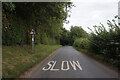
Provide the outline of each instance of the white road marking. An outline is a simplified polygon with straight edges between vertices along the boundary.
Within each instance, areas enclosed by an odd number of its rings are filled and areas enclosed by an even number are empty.
[[[79,62],[80,61],[62,61],[61,66],[61,70],[65,71],[70,70],[70,65],[71,65],[73,70],[77,70],[77,66],[79,69],[79,70],[83,70]],[[41,69],[45,71],[49,70],[54,71],[58,71],[60,69],[54,69],[54,68],[56,65],[57,61],[50,61],[46,64],[49,66],[48,68],[44,67]],[[66,65],[66,68],[63,67]]]
[[[45,71],[50,69],[52,65],[52,64],[49,63],[53,62],[55,61],[50,61],[46,64],[49,66],[46,70],[44,66],[42,70],[44,70]]]
[[[57,61],[54,61],[53,65],[50,70],[53,71],[58,71],[60,69],[54,69],[55,65]]]
[[[74,62],[76,61],[69,61],[74,70],[78,70],[76,69],[76,65],[81,71],[82,69],[82,67],[81,67],[79,62],[78,61]],[[73,62],[73,63],[72,64],[72,62]],[[76,64],[76,62],[77,62],[77,63]]]
[[[64,61],[62,61],[61,68],[61,70],[65,71],[70,69],[69,66],[69,65],[68,61]],[[64,63],[66,62],[66,64],[67,68],[65,70],[64,67]]]

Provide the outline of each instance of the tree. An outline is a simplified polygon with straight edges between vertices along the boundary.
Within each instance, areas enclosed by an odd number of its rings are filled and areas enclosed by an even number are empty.
[[[60,44],[63,45],[69,45],[70,41],[70,36],[69,38],[70,32],[64,28],[61,28],[62,31],[61,31]]]
[[[88,34],[87,33],[82,27],[76,26],[71,26],[71,31],[70,29],[71,33],[70,33],[73,39],[74,40],[75,40],[82,37],[86,38]]]
[[[28,35],[32,27],[34,28],[37,34],[35,37],[35,43],[41,43],[46,44],[51,42],[51,44],[55,42],[56,40],[56,43],[59,42],[60,36],[60,28],[64,27],[63,26],[63,23],[66,22],[66,18],[67,18],[69,14],[68,15],[69,10],[72,6],[72,3],[70,2],[39,2],[37,3],[33,2],[27,3],[29,2],[24,2],[16,3],[18,2],[11,3],[7,2],[9,3],[4,2],[6,3],[3,3],[3,37],[3,44],[6,45],[15,45],[30,44],[31,42],[31,36]],[[43,42],[44,38],[46,42]],[[46,36],[43,36],[44,35]]]

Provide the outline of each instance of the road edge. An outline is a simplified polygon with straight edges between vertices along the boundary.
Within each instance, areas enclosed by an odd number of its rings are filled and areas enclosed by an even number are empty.
[[[118,73],[118,79],[120,79],[120,73],[117,68],[114,67],[108,64],[107,63],[93,57],[94,56],[89,55],[86,53],[78,50],[74,47],[72,46],[74,49],[86,56],[91,59],[96,61],[105,66],[114,71]]]
[[[31,75],[33,71],[35,71],[47,60],[59,50],[61,48],[59,48],[54,51],[44,59],[40,62],[31,68],[29,69],[21,75],[20,74],[19,78],[30,78],[30,74]]]

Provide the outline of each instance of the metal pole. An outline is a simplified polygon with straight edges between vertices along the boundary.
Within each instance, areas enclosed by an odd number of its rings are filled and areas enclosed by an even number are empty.
[[[32,35],[32,51],[34,51],[34,35]]]

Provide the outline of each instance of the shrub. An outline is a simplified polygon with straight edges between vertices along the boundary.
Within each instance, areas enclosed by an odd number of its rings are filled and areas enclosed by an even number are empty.
[[[89,47],[89,40],[86,38],[78,38],[80,39],[76,39],[73,45],[76,47],[77,47],[81,49],[88,49]]]
[[[94,26],[95,31],[91,31],[93,32],[91,33],[89,38],[90,42],[89,48],[91,52],[95,53],[97,55],[103,55],[105,58],[105,60],[113,65],[114,63],[114,65],[118,65],[119,67],[118,62],[119,64],[118,59],[120,58],[119,54],[120,56],[119,52],[120,54],[120,27],[118,27],[118,26],[115,21],[116,20],[111,20],[114,22],[112,22],[108,20],[108,28],[110,29],[105,29],[107,28],[103,26],[105,25],[101,24],[100,26]]]

